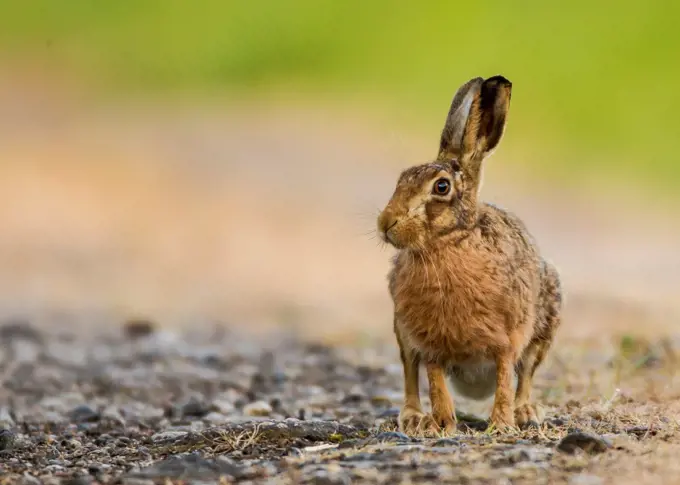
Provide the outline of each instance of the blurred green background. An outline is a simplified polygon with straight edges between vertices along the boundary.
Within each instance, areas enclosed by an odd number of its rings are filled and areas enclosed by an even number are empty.
[[[454,88],[472,76],[502,74],[514,83],[512,114],[504,149],[513,162],[523,162],[540,173],[575,182],[587,175],[646,183],[654,188],[672,192],[680,181],[679,147],[680,119],[680,92],[676,88],[678,70],[680,2],[665,0],[644,2],[576,0],[564,3],[539,1],[438,2],[294,0],[224,1],[136,0],[101,1],[85,0],[23,2],[2,0],[0,4],[0,52],[10,56],[41,56],[85,78],[103,93],[160,92],[227,93],[235,97],[290,94],[316,99],[352,99],[369,111],[377,112],[402,125],[438,131]]]

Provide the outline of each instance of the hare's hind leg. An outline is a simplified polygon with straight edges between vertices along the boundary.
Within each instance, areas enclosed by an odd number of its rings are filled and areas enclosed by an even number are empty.
[[[525,350],[517,366],[517,386],[515,402],[515,417],[517,424],[521,427],[539,424],[535,410],[530,401],[533,377],[537,369],[544,359],[554,339],[555,334],[561,323],[561,314],[562,296],[559,277],[554,267],[545,262],[544,267],[541,292],[542,310],[537,317],[534,337]]]
[[[513,407],[512,384],[515,358],[511,349],[498,353],[495,358],[496,364],[496,388],[494,402],[490,418],[492,424],[500,431],[506,431],[515,427],[515,421],[513,413]]]
[[[516,424],[521,428],[528,427],[538,427],[539,421],[534,407],[531,403],[531,390],[534,373],[545,357],[550,343],[545,341],[532,341],[525,350],[521,359],[517,367],[517,388],[515,398],[515,412],[514,410]]]

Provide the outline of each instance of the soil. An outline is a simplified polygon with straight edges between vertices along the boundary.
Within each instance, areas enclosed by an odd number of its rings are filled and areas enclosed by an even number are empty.
[[[545,420],[540,428],[505,434],[488,429],[484,414],[471,411],[459,401],[457,434],[432,438],[406,436],[397,430],[396,419],[402,399],[401,372],[395,346],[373,342],[365,346],[326,345],[283,336],[272,340],[254,339],[219,326],[201,325],[185,332],[167,331],[148,321],[145,334],[139,335],[139,322],[107,326],[109,330],[85,333],[40,329],[27,322],[15,321],[2,324],[3,404],[0,408],[0,470],[5,481],[31,483],[131,483],[234,483],[504,483],[621,483],[660,480],[671,471],[657,468],[663,457],[678,451],[677,392],[672,387],[677,343],[662,340],[645,347],[638,341],[604,349],[561,344],[536,378],[535,394]]]

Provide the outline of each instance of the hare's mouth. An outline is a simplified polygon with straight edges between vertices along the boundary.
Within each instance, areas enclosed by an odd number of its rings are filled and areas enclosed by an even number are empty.
[[[382,234],[384,240],[389,243],[396,247],[398,246],[398,243],[394,237],[394,234],[392,230],[398,223],[398,221],[394,221],[392,224],[385,228]]]
[[[409,239],[406,234],[403,234],[403,231],[396,231],[394,227],[398,224],[395,222],[386,230],[383,235],[385,242],[391,245],[395,248],[399,250],[405,249],[410,246]]]

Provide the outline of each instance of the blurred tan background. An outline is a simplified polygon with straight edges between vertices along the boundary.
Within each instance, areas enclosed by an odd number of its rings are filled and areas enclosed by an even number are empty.
[[[678,5],[663,1],[594,6],[580,0],[562,8],[532,1],[517,5],[496,2],[460,7],[425,4],[417,8],[378,2],[234,2],[119,2],[110,5],[75,0],[66,4],[39,2],[35,8],[7,1],[0,6],[0,317],[23,316],[55,325],[62,316],[87,322],[143,316],[171,325],[214,321],[250,329],[297,331],[309,336],[351,340],[387,336],[391,331],[391,309],[385,281],[391,249],[380,247],[372,233],[377,213],[391,193],[400,170],[433,157],[444,118],[455,89],[471,77],[503,74],[515,83],[506,139],[487,165],[483,198],[519,213],[562,273],[567,293],[567,320],[563,334],[577,336],[675,331],[680,313],[680,225],[677,221],[679,107],[675,58],[680,42],[670,19],[678,14]]]

